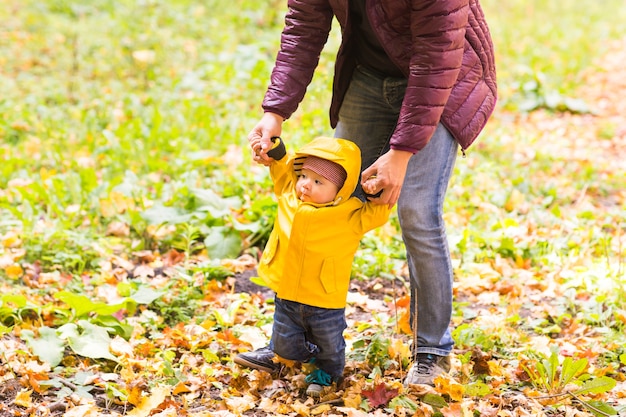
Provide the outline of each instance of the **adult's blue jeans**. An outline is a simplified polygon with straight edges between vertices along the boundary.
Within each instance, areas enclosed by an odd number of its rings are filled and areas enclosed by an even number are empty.
[[[273,329],[269,347],[275,353],[283,358],[305,363],[315,358],[315,365],[327,373],[335,380],[342,377],[345,364],[345,340],[343,336],[343,332],[347,326],[345,316],[345,309],[329,309],[316,307],[281,299],[276,296]]]
[[[412,323],[417,304],[417,331],[413,340],[413,353],[430,353],[442,356],[448,355],[453,347],[449,326],[452,312],[452,290],[453,274],[443,216],[443,202],[458,150],[458,144],[444,126],[440,124],[427,145],[410,159],[397,207],[398,216],[406,249],[410,278]],[[389,140],[396,126],[407,85],[406,79],[382,77],[359,65],[355,71],[340,111],[335,137],[352,140],[361,148],[363,170],[389,149]]]

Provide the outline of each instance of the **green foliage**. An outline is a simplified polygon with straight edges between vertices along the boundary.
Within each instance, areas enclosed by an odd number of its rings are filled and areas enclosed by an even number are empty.
[[[582,373],[586,370],[588,362],[587,359],[581,359],[574,361],[571,357],[566,357],[561,364],[557,353],[553,351],[550,356],[533,362],[533,368],[523,364],[524,369],[530,378],[533,385],[550,393],[560,393],[570,382],[579,381]]]
[[[600,394],[612,390],[616,385],[616,380],[606,376],[594,378],[585,373],[589,361],[585,358],[575,360],[570,357],[565,357],[562,362],[554,349],[550,356],[546,357],[541,355],[536,359],[521,365],[535,387],[546,392],[551,395],[558,395],[571,396],[596,415],[616,415],[617,413],[610,405],[599,401],[585,401],[579,397],[588,394]],[[574,389],[570,388],[570,384],[578,387]]]
[[[372,371],[370,376],[380,375],[384,374],[384,371],[390,367],[400,365],[397,360],[400,359],[405,366],[408,358],[402,358],[392,357],[390,350],[391,341],[388,334],[383,331],[372,332],[368,332],[362,333],[362,337],[353,343],[352,350],[349,355],[356,360],[366,362]]]
[[[509,109],[530,110],[539,107],[560,111],[586,112],[588,107],[580,99],[568,97],[580,82],[580,75],[591,63],[594,56],[606,49],[608,40],[621,38],[626,32],[621,22],[626,18],[626,11],[621,0],[564,2],[546,2],[539,0],[514,0],[503,3],[496,0],[483,0],[482,4],[491,29],[497,54],[496,58],[501,105]]]
[[[496,335],[488,335],[481,329],[468,324],[463,324],[456,327],[453,331],[452,336],[456,344],[461,348],[479,347],[484,351],[489,351],[493,349],[495,345],[495,340]]]
[[[357,278],[364,279],[377,276],[393,278],[395,277],[393,273],[400,268],[401,264],[406,260],[406,256],[403,243],[399,235],[395,235],[389,239],[381,236],[372,231],[364,236],[355,257],[353,272],[353,276]],[[397,216],[392,214],[391,222],[397,221]]]
[[[115,336],[130,337],[133,324],[144,328],[146,339],[155,340],[179,324],[200,324],[223,337],[258,343],[272,315],[252,306],[251,297],[233,296],[223,308],[213,308],[207,298],[232,272],[219,262],[246,253],[257,256],[267,240],[277,210],[267,169],[252,165],[245,136],[263,111],[259,108],[277,49],[285,8],[284,1],[237,0],[229,8],[219,1],[162,0],[12,1],[0,11],[0,88],[0,161],[0,283],[11,290],[0,295],[0,334],[18,334],[36,356],[68,375],[51,374],[41,385],[57,391],[60,399],[73,393],[89,398],[92,385],[63,360],[70,355],[89,357],[103,366],[118,366],[107,348]],[[534,387],[548,395],[577,396],[592,414],[614,412],[607,403],[587,399],[611,391],[614,375],[626,367],[624,330],[625,304],[623,231],[624,217],[619,191],[625,188],[623,172],[586,157],[573,160],[551,141],[562,134],[507,119],[490,122],[482,138],[456,166],[444,207],[455,274],[473,281],[470,289],[455,289],[455,295],[467,296],[455,305],[453,337],[464,365],[469,365],[472,351],[492,352],[500,361],[530,351],[527,340],[569,339],[585,325],[594,328],[595,342],[609,346],[593,365],[607,368],[607,374],[592,374],[583,358],[537,355],[523,363]],[[500,107],[522,113],[543,107],[556,112],[593,113],[595,103],[583,103],[575,92],[583,73],[610,42],[626,35],[624,0],[546,2],[541,0],[483,1],[496,47]],[[327,120],[333,59],[340,39],[336,24],[304,102],[284,127],[289,147],[295,148],[314,136],[331,133]],[[355,259],[354,277],[363,280],[404,276],[405,253],[395,214],[387,230],[366,235]],[[380,328],[361,322],[349,357],[365,363],[371,379],[405,368],[408,358],[392,357],[389,334],[395,320],[375,311],[371,313]],[[185,259],[157,279],[130,276],[128,264],[138,250],[154,253],[158,261],[172,249]],[[149,375],[172,384],[186,381],[179,348],[150,346],[146,341],[145,356],[156,356],[162,366]],[[220,389],[233,382],[232,369],[220,368],[232,354],[214,337],[209,344],[189,348],[227,380],[212,379]],[[522,382],[468,371],[464,397],[485,397],[494,390],[489,381],[498,380],[500,393],[518,389]],[[128,402],[129,391],[98,372],[109,402]],[[416,403],[408,391],[390,401],[389,407],[416,412]],[[606,143],[619,133],[619,121],[605,122],[597,136]],[[428,393],[421,401],[439,411],[450,404],[442,397]],[[110,302],[95,294],[104,288],[115,294]],[[494,326],[496,314],[506,314],[506,319]],[[112,272],[101,266],[110,261]],[[249,322],[238,322],[245,313]]]

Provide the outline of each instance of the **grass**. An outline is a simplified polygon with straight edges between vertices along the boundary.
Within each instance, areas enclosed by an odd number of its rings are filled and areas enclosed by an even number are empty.
[[[212,313],[200,310],[211,285],[198,289],[194,280],[199,276],[224,278],[218,258],[231,258],[262,245],[271,225],[274,207],[267,170],[251,164],[245,135],[262,114],[260,106],[279,41],[285,1],[236,0],[225,8],[222,1],[161,0],[123,1],[5,0],[0,11],[0,169],[0,284],[11,293],[0,298],[0,334],[19,321],[13,308],[12,293],[45,293],[46,288],[25,288],[20,280],[23,270],[40,268],[45,277],[60,277],[74,293],[86,292],[87,286],[106,283],[110,258],[135,260],[141,250],[164,253],[175,247],[188,259],[206,251],[213,262],[185,263],[167,298],[150,305],[169,326]],[[570,159],[560,150],[541,141],[558,136],[516,122],[526,108],[549,107],[550,96],[569,106],[565,98],[575,97],[584,72],[604,53],[610,40],[626,37],[624,0],[546,2],[538,0],[482,1],[494,37],[500,89],[500,106],[477,145],[457,164],[446,202],[446,219],[459,289],[489,284],[487,294],[502,290],[499,301],[484,311],[507,313],[505,324],[473,308],[485,300],[456,300],[454,338],[460,348],[478,347],[515,362],[518,351],[528,351],[536,334],[549,336],[573,323],[596,327],[606,347],[604,362],[615,370],[626,361],[624,347],[624,259],[618,231],[626,221],[620,205],[586,206],[579,201],[585,194],[597,201],[626,187],[622,172],[605,172],[600,164]],[[300,110],[284,125],[284,136],[294,148],[319,134],[331,134],[327,120],[333,57],[340,37],[336,27]],[[395,217],[388,226],[367,236],[356,258],[356,277],[394,276],[402,266],[403,248]],[[40,317],[69,314],[50,303],[32,306],[26,296],[19,299],[24,318],[41,309]],[[548,299],[524,299],[525,290],[540,298],[551,282],[559,287]],[[227,313],[213,312],[213,321],[231,325]],[[609,140],[618,128],[607,126],[600,135]]]
[[[222,8],[216,0],[200,4],[182,0],[124,1],[94,0],[77,4],[63,0],[33,1],[11,1],[0,12],[0,88],[0,135],[5,145],[0,152],[0,206],[2,210],[1,233],[18,230],[28,246],[26,260],[43,259],[51,268],[60,263],[78,273],[98,261],[99,251],[85,250],[95,243],[114,248],[120,240],[105,234],[107,227],[119,220],[131,226],[131,249],[176,246],[184,236],[183,224],[191,224],[198,236],[213,236],[208,242],[232,241],[229,247],[218,252],[232,254],[246,247],[251,237],[262,244],[273,202],[266,199],[269,183],[265,171],[249,165],[245,136],[261,114],[260,104],[275,55],[284,11],[284,3],[276,0],[261,7],[253,1],[237,0],[236,7]],[[529,99],[537,105],[546,94],[574,95],[582,73],[602,51],[609,40],[626,36],[621,0],[546,3],[538,0],[501,3],[489,0],[483,2],[497,51],[501,106],[512,110],[527,107]],[[465,213],[484,241],[482,250],[512,257],[537,257],[532,245],[511,248],[500,221],[473,209],[468,191],[477,188],[485,200],[501,208],[510,200],[512,190],[541,197],[542,204],[531,215],[558,228],[558,202],[564,200],[557,177],[540,185],[532,179],[560,161],[552,154],[539,154],[525,167],[531,174],[523,174],[518,162],[512,159],[505,136],[519,142],[537,140],[495,124],[484,133],[491,136],[487,148],[476,147],[477,169],[459,163],[455,172],[459,186],[454,185],[447,203],[450,213]],[[303,105],[284,128],[294,147],[318,134],[331,134],[327,121],[333,55],[340,38],[336,27]],[[153,231],[163,217],[176,218],[177,233],[156,239]],[[468,255],[463,248],[468,238],[452,231],[454,257],[464,260]],[[590,246],[598,254],[607,240],[599,232]],[[581,177],[580,189],[597,175],[591,166]],[[568,251],[567,242],[545,242],[553,251]],[[364,244],[364,259],[378,259],[380,269],[386,263],[368,252]],[[402,245],[393,245],[390,256],[402,257]],[[236,214],[226,214],[225,207],[239,208]],[[586,227],[589,219],[581,218],[579,227]],[[608,187],[621,184],[617,179]]]
[[[607,42],[611,39],[619,39],[626,35],[626,30],[620,21],[626,18],[626,11],[619,0],[612,0],[600,2],[588,1],[549,2],[516,0],[504,3],[491,0],[482,1],[488,19],[495,44],[501,104],[513,108],[527,104],[529,93],[571,95],[580,83],[580,73],[591,65],[594,58],[606,51]]]

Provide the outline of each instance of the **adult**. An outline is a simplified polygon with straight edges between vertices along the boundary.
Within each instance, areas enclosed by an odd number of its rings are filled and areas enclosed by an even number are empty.
[[[413,360],[404,384],[432,384],[436,376],[450,369],[449,355],[453,347],[450,329],[453,273],[443,218],[443,202],[459,148],[465,153],[484,127],[496,104],[496,83],[493,47],[488,27],[478,0],[287,0],[288,7],[281,39],[281,44],[262,105],[265,114],[249,134],[249,140],[260,140],[263,151],[254,157],[257,162],[266,164],[269,160],[265,152],[271,148],[270,138],[281,134],[283,122],[290,117],[304,97],[335,17],[341,26],[342,42],[336,57],[330,118],[335,137],[348,139],[358,144],[362,153],[362,182],[375,176],[379,196],[369,199],[380,204],[396,205],[409,266],[414,333],[412,346]]]

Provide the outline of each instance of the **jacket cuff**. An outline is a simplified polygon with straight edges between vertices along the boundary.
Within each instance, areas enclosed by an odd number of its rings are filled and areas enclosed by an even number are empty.
[[[275,160],[281,160],[286,154],[286,148],[281,138],[277,136],[271,138],[274,145],[267,153],[267,155]]]
[[[390,148],[394,150],[410,152],[413,154],[419,153],[417,152],[419,151],[415,149],[410,147],[395,145],[391,145]]]

